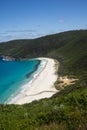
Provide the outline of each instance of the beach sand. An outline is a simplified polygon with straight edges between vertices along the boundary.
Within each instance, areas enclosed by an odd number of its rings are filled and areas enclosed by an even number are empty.
[[[57,92],[58,92],[54,86],[55,81],[57,80],[58,76],[56,73],[58,70],[58,65],[57,61],[53,60],[55,59],[45,58],[36,58],[40,60],[46,59],[44,60],[46,60],[46,64],[43,69],[40,73],[35,79],[32,83],[30,87],[30,85],[28,82],[26,85],[27,90],[26,88],[26,90],[22,92],[22,96],[17,97],[17,100],[15,100],[9,103],[10,104],[18,104],[22,105],[20,104],[31,103],[32,101],[39,100],[44,98],[48,98],[50,97]]]

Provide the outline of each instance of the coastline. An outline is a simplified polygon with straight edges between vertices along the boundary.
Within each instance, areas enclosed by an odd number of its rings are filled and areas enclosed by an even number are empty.
[[[31,86],[29,81],[26,85],[25,84],[23,88],[27,88],[24,90],[20,92],[22,93],[18,92],[20,93],[16,96],[18,97],[14,97],[15,99],[14,101],[14,99],[8,102],[8,104],[17,104],[21,105],[26,103],[30,103],[36,100],[39,100],[44,98],[48,98],[55,94],[57,92],[58,92],[54,86],[55,81],[57,80],[58,76],[56,73],[58,69],[58,64],[56,68],[55,65],[57,64],[55,60],[54,59],[46,58],[35,58],[42,61],[43,60],[47,61],[46,62],[45,66],[43,68],[40,73],[36,76],[34,80],[31,84]]]

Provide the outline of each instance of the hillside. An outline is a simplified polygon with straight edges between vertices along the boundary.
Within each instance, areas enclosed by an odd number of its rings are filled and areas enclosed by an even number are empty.
[[[52,35],[46,36],[39,38],[31,40],[16,40],[3,43],[0,44],[0,54],[2,55],[6,55],[17,58],[25,58],[46,57],[50,57],[56,59],[60,62],[59,70],[58,72],[59,76],[65,76],[77,78],[78,80],[75,84],[67,86],[58,93],[51,98],[38,101],[36,101],[30,104],[26,104],[21,106],[17,105],[0,105],[0,129],[11,130],[42,130],[86,130],[87,128],[87,30],[80,30],[78,31],[70,31]],[[58,85],[58,81],[57,80],[56,84]]]

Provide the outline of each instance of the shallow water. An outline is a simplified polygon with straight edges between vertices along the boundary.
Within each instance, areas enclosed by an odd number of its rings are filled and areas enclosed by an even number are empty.
[[[0,61],[0,103],[4,103],[19,89],[20,89],[21,86],[26,83],[33,78],[32,75],[32,73],[34,73],[38,67],[38,66],[40,63],[40,61],[35,59],[23,61],[3,61],[1,58]]]

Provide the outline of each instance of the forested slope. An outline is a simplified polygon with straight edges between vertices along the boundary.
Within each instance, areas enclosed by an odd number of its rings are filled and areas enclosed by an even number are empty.
[[[59,76],[68,76],[68,77],[72,76],[78,79],[78,80],[75,84],[67,86],[62,90],[51,98],[38,101],[34,101],[33,103],[19,106],[20,105],[0,105],[0,129],[3,130],[56,130],[87,130],[87,30],[81,30],[77,31],[70,31],[52,35],[47,36],[31,40],[20,40],[10,41],[6,43],[1,43],[0,46],[0,54],[3,55],[7,55],[18,58],[20,57],[25,58],[33,58],[41,56],[44,57],[49,57],[57,59],[60,63],[58,72]]]

